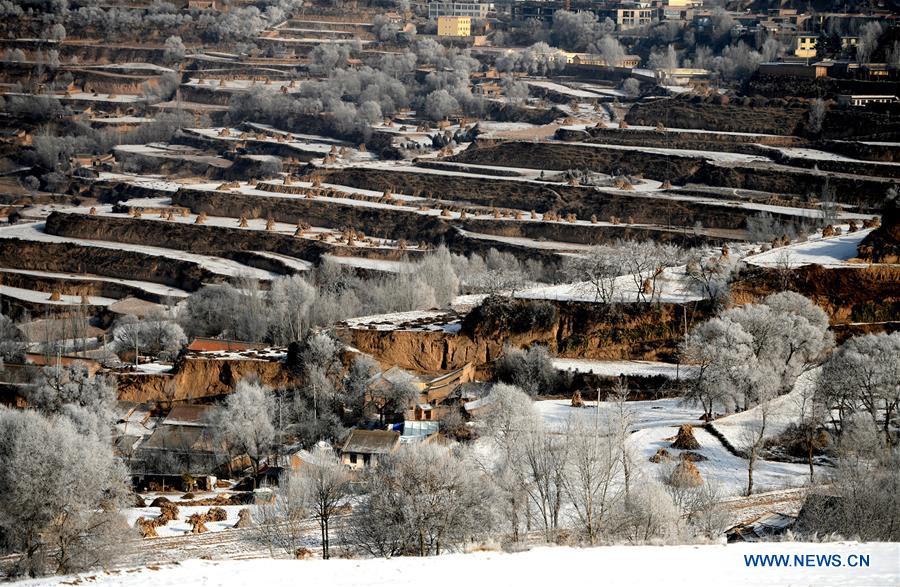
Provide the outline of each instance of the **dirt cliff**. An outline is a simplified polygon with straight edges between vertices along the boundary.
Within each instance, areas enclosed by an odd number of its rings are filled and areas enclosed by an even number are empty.
[[[249,376],[256,376],[263,384],[273,387],[283,386],[289,382],[289,378],[282,362],[250,359],[213,359],[194,357],[188,357],[176,363],[171,374],[118,373],[116,377],[118,382],[118,399],[124,401],[165,403],[210,398],[230,393],[239,381]]]
[[[488,374],[494,361],[503,353],[504,346],[525,347],[535,343],[547,346],[552,354],[563,357],[595,359],[626,359],[667,360],[673,358],[685,323],[692,324],[709,316],[710,308],[704,302],[686,307],[675,305],[622,304],[612,314],[596,304],[571,302],[510,300],[492,297],[467,316],[459,333],[405,330],[341,329],[338,333],[351,345],[374,356],[384,364],[425,372],[438,372],[461,367],[471,361],[482,376]]]

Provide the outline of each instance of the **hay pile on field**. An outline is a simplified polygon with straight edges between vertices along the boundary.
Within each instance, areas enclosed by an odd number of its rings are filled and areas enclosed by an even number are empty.
[[[665,463],[671,461],[671,454],[664,448],[659,448],[657,452],[648,460],[653,463]]]
[[[250,510],[247,507],[238,511],[238,520],[234,527],[237,528],[245,528],[252,527],[254,524],[252,519]]]
[[[671,447],[682,450],[695,450],[701,448],[699,443],[694,436],[693,430],[693,426],[689,424],[684,424],[679,427],[678,433]]]
[[[698,469],[690,460],[682,459],[673,471],[670,478],[670,482],[672,486],[685,488],[690,487],[697,487],[703,484],[701,475]]]
[[[136,520],[135,525],[143,538],[150,538],[159,537],[155,529],[166,525],[171,521],[178,519],[178,506],[164,497],[158,497],[152,502],[151,507],[160,507],[160,515],[154,518],[148,519],[141,517]]]
[[[191,534],[199,534],[204,533],[208,531],[208,528],[204,525],[207,519],[205,514],[198,514],[194,513],[186,519],[187,523],[191,524]]]
[[[227,513],[223,508],[219,507],[213,507],[208,510],[206,516],[207,520],[215,522],[220,521],[225,521],[227,518]]]
[[[571,402],[571,407],[578,408],[583,408],[585,405],[580,391],[575,391],[572,397]]]

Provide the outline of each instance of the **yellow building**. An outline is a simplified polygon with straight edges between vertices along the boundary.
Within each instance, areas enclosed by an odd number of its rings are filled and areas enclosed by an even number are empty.
[[[812,58],[817,56],[817,44],[818,38],[814,35],[798,35],[795,40],[795,44],[794,55],[801,58]]]
[[[471,17],[465,16],[442,16],[438,18],[438,37],[467,37],[471,35]]]

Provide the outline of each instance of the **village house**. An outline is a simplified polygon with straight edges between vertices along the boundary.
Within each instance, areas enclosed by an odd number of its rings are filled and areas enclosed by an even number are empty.
[[[376,466],[379,459],[396,451],[400,445],[400,433],[395,431],[353,429],[340,450],[341,463],[353,470]]]

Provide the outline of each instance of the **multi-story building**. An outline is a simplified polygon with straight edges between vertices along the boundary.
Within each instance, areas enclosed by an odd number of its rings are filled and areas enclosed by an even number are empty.
[[[620,30],[627,30],[641,27],[652,23],[658,16],[658,10],[641,4],[635,4],[631,5],[623,5],[623,7],[617,8],[615,22]]]
[[[438,37],[467,37],[471,35],[471,28],[472,18],[468,16],[440,16],[438,19]]]
[[[818,39],[817,35],[809,34],[800,34],[795,37],[794,44],[794,56],[802,58],[814,58],[817,54],[817,45]]]
[[[491,9],[491,4],[486,2],[466,2],[444,1],[437,1],[428,4],[428,16],[432,19],[436,19],[443,16],[456,17],[467,17],[479,19],[485,19],[488,13]]]

